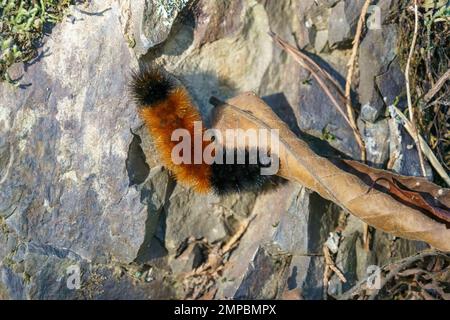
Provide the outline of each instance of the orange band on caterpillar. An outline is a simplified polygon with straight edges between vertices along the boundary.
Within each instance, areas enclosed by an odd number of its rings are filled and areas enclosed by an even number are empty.
[[[201,116],[185,88],[174,78],[161,68],[148,66],[143,66],[139,72],[134,73],[130,85],[131,92],[138,106],[140,116],[152,136],[163,165],[172,172],[176,180],[185,186],[192,187],[196,192],[205,193],[212,191],[218,194],[223,194],[231,192],[238,192],[258,189],[270,180],[270,176],[262,176],[259,171],[263,165],[259,162],[255,164],[249,164],[247,150],[245,164],[222,164],[214,163],[210,165],[203,162],[199,164],[174,163],[172,157],[172,150],[179,143],[170,139],[175,129],[186,129],[194,141],[196,136],[205,132],[194,132],[194,123],[201,120]],[[203,150],[210,142],[205,140],[202,144]],[[224,149],[223,154],[224,160],[228,150]],[[194,144],[192,142],[191,151],[193,155]]]

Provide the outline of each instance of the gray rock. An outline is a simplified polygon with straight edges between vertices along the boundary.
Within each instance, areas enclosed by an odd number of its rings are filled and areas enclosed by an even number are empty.
[[[390,148],[391,170],[398,173],[409,176],[423,176],[422,170],[421,170],[419,157],[416,146],[413,139],[406,130],[400,120],[396,115],[395,111],[389,108],[391,118],[389,122],[390,134]],[[428,179],[432,179],[433,172],[425,157],[425,167]]]
[[[280,298],[285,285],[283,280],[287,277],[287,274],[291,260],[291,256],[288,254],[280,250],[276,245],[267,244],[260,247],[259,248],[240,285],[234,296],[235,299],[273,299]]]
[[[25,300],[24,284],[24,280],[20,276],[16,274],[9,268],[5,266],[0,266],[0,278],[1,282],[0,287],[0,296],[4,296],[6,299],[17,300]]]
[[[328,39],[331,47],[340,46],[338,47],[350,46],[355,33],[357,24],[361,11],[364,1],[341,1],[334,6],[331,10],[328,27],[329,33]]]
[[[382,113],[385,106],[385,102],[379,94],[376,85],[375,78],[381,76],[380,83],[383,90],[383,95],[388,100],[399,95],[403,92],[402,79],[398,65],[394,64],[391,71],[390,66],[396,55],[397,33],[397,27],[394,25],[386,25],[380,30],[369,30],[360,45],[359,66],[371,66],[369,67],[360,67],[360,81],[358,89],[359,98],[361,105],[361,116],[364,121],[375,122]],[[382,80],[392,79],[395,85],[391,86]]]
[[[192,243],[178,256],[170,262],[170,266],[173,272],[177,274],[186,273],[193,270],[201,265],[201,263],[205,261],[205,257],[203,255],[203,250],[202,246],[198,243]]]
[[[292,260],[289,267],[289,277],[285,279],[288,290],[298,289],[304,299],[321,299],[323,290],[323,279],[324,263],[323,258],[319,256],[322,252],[322,246],[325,242],[329,234],[337,225],[339,209],[316,194],[311,192],[302,187],[288,210],[283,216],[273,238],[273,241],[292,255]]]
[[[23,263],[12,263],[8,267],[4,266],[0,268],[0,295],[5,294],[6,298],[19,299],[108,299],[156,299],[164,297],[168,298],[174,296],[174,292],[164,278],[165,274],[162,270],[156,272],[152,269],[129,265],[103,264],[93,264],[77,256],[72,252],[51,247],[31,241],[25,248],[25,259]]]
[[[361,107],[360,117],[366,121],[374,123],[379,117],[383,111],[384,106],[384,102],[383,101],[376,91],[372,91],[373,94],[370,99],[372,101],[364,104]]]
[[[195,43],[200,46],[208,42],[213,42],[222,38],[234,35],[237,32],[242,31],[243,25],[244,1],[242,0],[231,1],[223,0],[216,1],[204,0],[200,0],[195,5],[195,18],[196,22],[194,34]],[[225,13],[223,14],[216,14],[218,13]]]
[[[230,267],[224,272],[224,283],[218,293],[218,297],[229,297],[253,299],[258,298],[270,298],[281,297],[283,292],[287,290],[297,290],[306,299],[316,299],[322,297],[323,259],[317,256],[330,231],[336,226],[338,210],[323,199],[301,187],[294,185],[287,185],[273,193],[261,196],[255,206],[255,210],[266,202],[271,204],[278,203],[277,207],[272,209],[271,224],[266,223],[260,215],[251,223],[239,246],[230,258]],[[283,200],[283,206],[279,205],[278,197]]]
[[[208,200],[208,196],[195,195],[192,190],[188,190],[182,187],[177,186],[170,198],[165,209],[167,214],[165,236],[165,246],[170,253],[175,253],[178,248],[183,241],[191,236],[197,239],[204,237],[212,244],[225,239],[228,235],[224,222],[221,216],[224,209]]]
[[[298,193],[298,186],[289,183],[281,186],[275,190],[271,190],[262,194],[257,198],[252,211],[252,215],[255,215],[248,228],[240,240],[239,245],[234,251],[227,263],[227,267],[224,271],[220,287],[216,295],[217,298],[233,298],[240,287],[245,292],[245,288],[240,285],[242,281],[255,258],[261,245],[266,244],[270,245],[273,236],[280,222],[282,216],[290,206]],[[277,282],[280,279],[276,278]]]
[[[316,33],[314,46],[317,53],[318,52],[322,52],[326,46],[328,42],[328,30],[321,30]]]
[[[176,298],[173,284],[165,280],[166,273],[162,270],[150,269],[146,271],[135,271],[132,275],[128,269],[127,272],[117,272],[118,267],[110,266],[93,266],[91,269],[91,276],[88,278],[84,288],[78,294],[80,299],[117,300],[129,300],[172,299]]]
[[[85,273],[87,263],[80,260],[80,258],[72,254],[68,251],[55,248],[37,243],[31,243],[27,249],[24,273],[30,276],[30,280],[26,287],[27,299],[77,299],[76,281],[74,277],[79,277],[74,273],[79,271],[80,280],[79,284],[83,286],[84,280],[81,276],[88,277],[88,274]]]
[[[21,89],[12,87],[5,83],[0,84],[2,99],[0,106],[2,157],[1,165],[0,214],[8,231],[0,236],[2,249],[3,269],[2,282],[9,296],[19,298],[26,295],[31,298],[48,297],[32,286],[41,287],[56,298],[66,296],[50,278],[52,274],[51,260],[40,269],[36,269],[42,260],[32,260],[22,239],[42,244],[39,256],[52,256],[65,260],[66,251],[77,257],[100,263],[112,259],[126,263],[134,260],[145,237],[146,203],[141,203],[141,195],[135,187],[129,187],[130,183],[126,168],[129,146],[133,137],[129,130],[137,125],[137,116],[126,94],[126,78],[133,60],[117,20],[119,9],[116,3],[92,2],[89,10],[93,12],[101,11],[110,4],[111,9],[98,16],[90,16],[74,10],[75,22],[64,21],[54,28],[51,38],[46,39],[42,52],[49,52],[41,60],[27,67],[21,83],[31,85]],[[21,289],[24,279],[32,283]],[[7,263],[13,263],[14,268],[6,268]]]
[[[301,68],[297,62],[292,59],[288,58],[284,52],[273,46],[272,61],[268,66],[266,71],[259,85],[257,92],[282,120],[286,122],[295,133],[299,134],[298,122],[297,119],[298,115],[296,106],[299,105],[298,84],[301,80]],[[293,43],[298,42],[299,46],[304,46],[303,42],[308,42],[306,28],[304,25],[299,24],[298,19],[305,18],[297,14],[297,12],[309,12],[304,6],[313,1],[308,0],[297,2],[292,2],[292,10],[287,10],[276,1],[271,0],[265,2],[264,8],[267,13],[269,22],[270,29],[285,39]],[[293,34],[297,35],[294,38]]]
[[[359,119],[358,122],[359,131],[363,137],[366,147],[367,161],[369,165],[374,167],[383,168],[386,164],[389,158],[389,144],[390,146],[389,137],[390,139],[389,123],[388,119],[380,120],[374,123],[366,122]]]
[[[140,0],[126,1],[121,5],[126,7],[125,26],[125,32],[128,36],[130,41],[134,44],[134,51],[138,57],[146,54],[149,49],[158,45],[165,41],[172,29],[173,23],[180,13],[188,4],[190,0],[168,0],[158,1]]]
[[[309,237],[313,235],[308,233],[308,222],[310,218],[309,214],[310,198],[311,193],[303,187],[295,186],[295,192],[292,197],[289,207],[285,213],[281,215],[279,224],[277,226],[272,240],[283,250],[287,252],[292,252],[296,251],[303,252],[308,252]]]
[[[330,232],[336,228],[340,209],[292,182],[258,193],[239,194],[223,197],[197,195],[176,183],[162,166],[151,138],[139,119],[126,89],[129,71],[137,65],[135,57],[162,64],[184,82],[207,122],[212,108],[208,102],[211,95],[224,99],[246,90],[255,90],[297,134],[303,136],[300,129],[319,137],[327,136],[331,145],[356,158],[360,154],[351,130],[319,87],[302,68],[275,45],[267,34],[269,29],[301,47],[323,53],[314,58],[343,84],[348,60],[345,38],[336,43],[338,50],[329,51],[330,13],[343,3],[335,0],[275,1],[137,1],[95,1],[90,2],[88,10],[99,15],[87,15],[72,8],[73,19],[57,25],[45,41],[39,59],[26,66],[20,90],[1,83],[0,131],[0,298],[35,299],[122,299],[183,298],[183,293],[174,281],[203,262],[208,251],[222,246],[246,219],[253,219],[234,250],[225,257],[223,276],[216,280],[217,298],[280,298],[286,290],[293,290],[306,299],[322,298],[324,261],[319,253]],[[374,65],[374,70],[361,74],[362,90],[367,98],[362,104],[374,105],[372,115],[363,110],[363,119],[377,119],[382,112],[378,107],[395,99],[402,86],[401,70],[395,64],[395,26],[386,26],[379,35],[369,33],[361,49],[360,65]],[[421,245],[398,239],[387,249],[390,239],[375,232],[376,249],[371,256],[364,253],[359,243],[360,222],[352,222],[336,255],[347,262],[339,265],[351,280],[361,278],[368,263],[412,252]],[[385,160],[385,121],[364,124],[371,157],[382,164]],[[72,265],[81,270],[81,288],[75,291],[67,286]],[[350,29],[358,15],[349,17],[352,2],[343,6]],[[324,142],[314,150],[321,154],[328,154]],[[330,293],[343,291],[337,284],[330,286]],[[381,1],[383,16],[391,1]],[[381,94],[377,98],[372,89],[376,84]],[[183,251],[186,241],[195,243]],[[19,76],[22,67],[16,64],[15,69]],[[404,169],[413,164],[402,163]]]
[[[311,13],[308,14],[308,18],[310,22],[310,24],[314,27],[316,31],[323,31],[328,30],[328,21],[331,11],[327,6],[319,6],[314,9],[313,9]]]
[[[295,39],[301,48],[314,49],[319,52],[323,49],[328,42],[328,21],[331,10],[331,4],[324,2],[319,3],[307,0],[309,1],[303,1],[298,4],[300,12],[304,12],[304,16],[300,15],[299,19],[303,19],[302,24],[305,27],[296,30],[297,38]],[[278,18],[274,17],[275,22]]]
[[[335,259],[336,265],[343,273],[347,281],[346,283],[342,283],[336,275],[333,275],[330,280],[328,292],[331,296],[337,297],[351,288],[361,280],[366,278],[370,273],[369,266],[376,266],[381,268],[389,263],[397,261],[414,254],[427,248],[426,243],[415,241],[411,241],[397,238],[380,231],[374,229],[371,233],[371,250],[366,251],[362,242],[363,230],[363,222],[357,218],[350,215],[347,221],[347,225],[341,235],[341,243]]]
[[[22,81],[32,85],[27,89],[16,89],[1,83],[0,90],[4,98],[0,110],[6,126],[2,127],[2,134],[10,143],[14,156],[0,192],[0,202],[3,208],[0,215],[7,217],[6,222],[19,236],[36,240],[56,247],[69,248],[87,259],[102,260],[109,256],[114,256],[123,261],[133,261],[144,235],[145,208],[135,190],[128,187],[128,177],[124,166],[131,138],[130,129],[137,122],[136,114],[126,98],[126,79],[123,75],[130,69],[131,57],[117,22],[117,6],[111,2],[111,10],[104,12],[102,16],[87,16],[75,10],[72,14],[79,19],[73,24],[67,21],[57,26],[44,46],[43,51],[52,52],[40,62],[29,66]],[[98,11],[108,5],[103,2],[91,6],[90,10]],[[115,59],[114,68],[110,68],[111,56]],[[96,32],[106,26],[103,33]],[[86,29],[87,24],[95,33]],[[13,215],[8,208],[15,208]]]
[[[273,241],[279,245],[281,249],[295,254],[306,255],[309,253],[318,253],[321,249],[321,244],[326,241],[329,233],[337,223],[336,207],[332,206],[331,203],[325,200],[318,195],[302,187],[299,187],[286,213],[282,215],[280,222],[273,237]]]
[[[14,254],[11,259],[16,263],[20,263],[24,261],[27,247],[25,244],[21,243],[22,244],[19,244],[15,250]]]
[[[395,103],[401,106],[406,99],[406,92],[405,77],[403,71],[402,71],[397,58],[395,58],[390,64],[387,71],[376,77],[376,82],[375,84],[382,99],[385,105],[389,106]]]
[[[341,240],[338,252],[335,259],[336,265],[343,273],[347,281],[346,283],[342,283],[339,278],[335,275],[330,279],[328,290],[328,294],[334,296],[339,295],[349,289],[357,283],[357,270],[360,266],[358,254],[361,254],[362,242],[362,237],[363,223],[358,219],[349,215],[347,225],[341,236]]]
[[[390,0],[379,0],[374,4],[370,6],[368,11],[369,15],[367,18],[367,27],[370,29],[375,29],[379,26],[375,26],[374,23],[380,23],[382,28],[384,24],[389,24],[388,19],[392,9],[400,4],[396,1]],[[380,14],[380,16],[376,17],[377,14]]]
[[[170,177],[169,172],[159,165],[151,169],[147,177],[147,180],[139,188],[141,195],[141,202],[147,205],[147,218],[145,222],[145,236],[137,254],[136,261],[140,263],[144,263],[156,259],[165,257],[167,255],[167,251],[163,244],[164,240],[164,230],[162,229],[166,217],[165,216],[164,207],[174,188],[174,182]]]
[[[317,82],[313,79],[311,75],[303,70],[300,77],[298,104],[295,111],[298,116],[298,125],[301,130],[316,137],[321,138],[328,141],[331,146],[352,157],[358,159],[360,156],[360,152],[352,131],[348,124]],[[321,57],[313,57],[319,65],[330,73],[341,85],[345,82],[344,78],[347,71],[347,57],[341,51],[333,51],[333,54],[322,54]],[[337,91],[330,86],[330,92],[337,96]]]

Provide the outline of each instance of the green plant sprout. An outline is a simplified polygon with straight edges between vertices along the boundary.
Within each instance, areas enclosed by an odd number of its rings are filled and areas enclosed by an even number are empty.
[[[47,24],[55,24],[61,21],[67,8],[71,5],[83,1],[71,0],[0,0],[0,81],[6,81],[11,83],[17,85],[17,82],[12,80],[8,73],[8,68],[15,63],[29,61],[35,56],[38,45],[44,34],[44,26]]]

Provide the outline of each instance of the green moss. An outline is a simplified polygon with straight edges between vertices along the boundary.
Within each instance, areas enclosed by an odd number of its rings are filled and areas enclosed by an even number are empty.
[[[0,232],[4,234],[10,233],[9,232],[9,230],[6,224],[4,217],[1,217],[0,215]]]
[[[10,256],[12,255],[10,254],[7,256],[1,261],[2,265],[11,269],[13,269],[15,264],[15,263]]]
[[[31,282],[31,278],[33,277],[29,274],[25,272],[23,274],[23,279],[25,284],[30,284]]]
[[[182,9],[189,1],[190,0],[156,0],[157,7],[161,10],[163,10],[164,15],[169,18],[173,17],[175,13]]]
[[[70,0],[0,0],[0,80],[6,80],[9,82],[14,82],[9,76],[7,71],[10,66],[17,62],[26,62],[31,60],[36,54],[36,50],[44,33],[44,26],[49,25],[53,25],[61,21],[67,8],[72,4],[78,3],[84,1]]]
[[[321,139],[327,141],[331,143],[332,142],[336,139],[335,135],[333,135],[325,126],[322,131],[322,134]]]

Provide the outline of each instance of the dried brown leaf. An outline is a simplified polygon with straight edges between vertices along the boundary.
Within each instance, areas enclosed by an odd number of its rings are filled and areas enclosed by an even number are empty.
[[[378,175],[380,171],[361,164],[356,165],[351,162],[339,162],[350,167],[348,172],[333,162],[314,153],[305,142],[299,139],[275,114],[262,100],[252,93],[244,93],[217,107],[214,114],[213,127],[222,132],[224,137],[227,129],[279,129],[280,144],[278,155],[280,162],[280,168],[278,175],[290,180],[295,181],[316,192],[339,205],[345,210],[358,217],[373,227],[403,238],[425,241],[434,247],[443,251],[450,251],[450,231],[443,223],[431,218],[422,212],[398,200],[388,191],[373,190],[369,193],[372,183],[384,175]],[[435,193],[430,196],[439,196],[441,203],[447,205],[449,192],[421,179],[397,176],[402,185],[406,179],[418,179],[412,183],[419,187],[410,189],[417,191],[424,186]],[[370,178],[370,184],[361,178],[354,172],[356,168]],[[444,194],[446,199],[442,199]]]
[[[450,213],[447,209],[434,206],[427,202],[422,194],[418,192],[407,189],[403,186],[394,178],[391,180],[383,177],[379,177],[374,183],[375,184],[380,181],[384,181],[387,183],[389,192],[398,197],[402,201],[409,205],[418,207],[424,211],[445,223],[448,224],[450,223]]]

